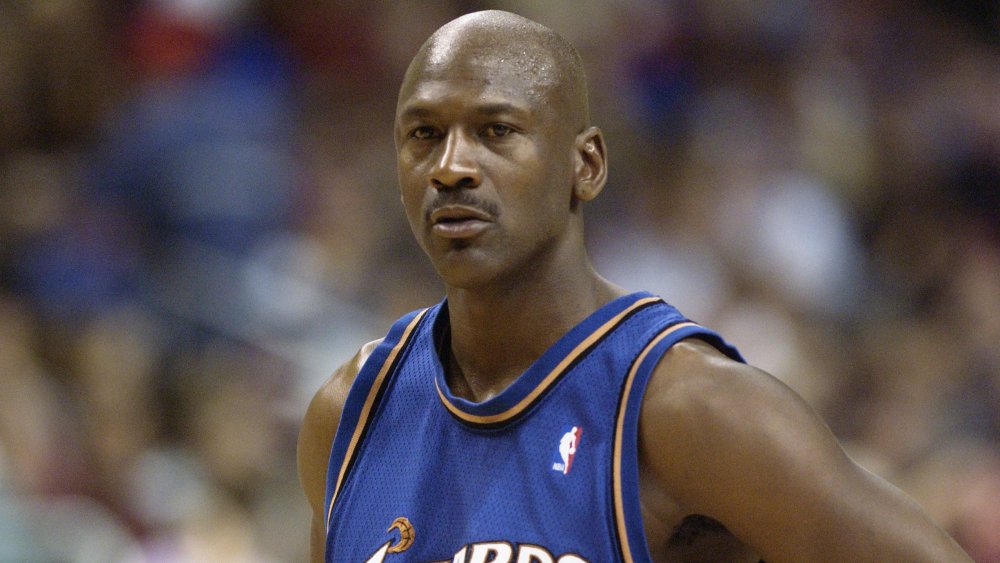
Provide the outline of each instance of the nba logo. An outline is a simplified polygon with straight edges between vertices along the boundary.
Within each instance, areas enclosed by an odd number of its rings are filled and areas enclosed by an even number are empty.
[[[552,465],[552,470],[557,471],[565,475],[569,473],[577,450],[582,433],[582,428],[577,426],[573,426],[564,430],[559,443],[554,461]]]

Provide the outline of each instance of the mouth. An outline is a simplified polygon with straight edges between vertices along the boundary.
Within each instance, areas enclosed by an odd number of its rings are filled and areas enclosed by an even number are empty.
[[[488,228],[493,221],[492,217],[486,212],[478,208],[456,205],[448,205],[437,208],[429,214],[429,218],[432,233],[444,238],[455,239],[464,239],[476,236]]]

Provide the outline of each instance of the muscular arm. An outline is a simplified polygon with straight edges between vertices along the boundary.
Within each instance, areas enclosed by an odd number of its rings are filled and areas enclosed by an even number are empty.
[[[883,561],[932,562],[971,561],[945,532],[935,525],[911,499],[891,485],[856,465],[843,451],[828,428],[795,392],[764,372],[729,359],[704,342],[691,340],[674,345],[657,367],[647,389],[640,421],[640,464],[655,488],[676,502],[679,515],[702,514],[721,522],[738,538],[771,563],[785,561]]]
[[[331,448],[343,407],[352,383],[365,361],[379,341],[364,345],[353,358],[341,366],[325,381],[312,400],[305,415],[299,434],[297,446],[297,459],[299,479],[312,510],[312,519],[310,537],[312,562],[323,562],[325,546],[325,497],[327,469]]]

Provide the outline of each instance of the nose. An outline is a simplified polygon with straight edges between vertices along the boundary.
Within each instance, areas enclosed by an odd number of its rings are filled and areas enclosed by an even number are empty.
[[[481,179],[481,173],[475,155],[475,145],[462,131],[452,130],[446,136],[445,141],[441,146],[441,152],[430,171],[429,178],[432,185],[439,190],[459,188],[474,188],[480,185]]]

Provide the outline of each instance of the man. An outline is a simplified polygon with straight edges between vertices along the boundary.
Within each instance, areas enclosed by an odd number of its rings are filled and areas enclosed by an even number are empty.
[[[320,389],[306,413],[299,443],[300,478],[313,509],[312,548],[314,560],[503,562],[662,561],[965,561],[963,551],[901,492],[853,464],[809,406],[776,379],[743,363],[734,349],[651,294],[629,292],[601,278],[591,267],[584,247],[582,206],[603,189],[607,171],[602,132],[590,124],[585,80],[578,55],[561,37],[539,24],[505,12],[489,11],[466,15],[442,27],[421,47],[406,73],[398,99],[395,128],[401,198],[414,234],[446,285],[446,302],[401,318],[383,340],[366,345]]]

